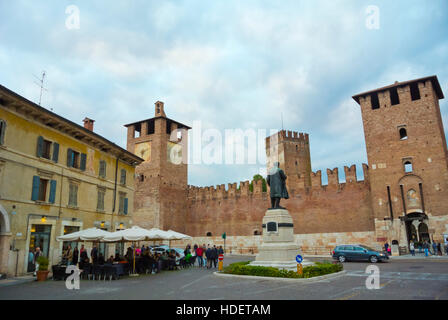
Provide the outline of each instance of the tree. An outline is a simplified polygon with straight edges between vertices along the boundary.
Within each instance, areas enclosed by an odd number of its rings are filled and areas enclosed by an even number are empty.
[[[267,192],[267,186],[265,178],[264,179],[262,175],[257,174],[253,176],[253,179],[249,186],[250,193],[251,192],[253,192],[253,185],[254,181],[257,181],[262,180],[262,192]]]

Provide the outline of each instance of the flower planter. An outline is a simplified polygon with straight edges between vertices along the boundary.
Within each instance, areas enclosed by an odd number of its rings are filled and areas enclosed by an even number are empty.
[[[37,271],[37,281],[46,281],[48,276],[49,271]]]

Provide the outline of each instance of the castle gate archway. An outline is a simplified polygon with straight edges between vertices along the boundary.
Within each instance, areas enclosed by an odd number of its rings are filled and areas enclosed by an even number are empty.
[[[426,214],[419,212],[412,212],[401,218],[405,223],[406,232],[408,244],[412,241],[415,243],[426,241],[430,242],[428,227],[428,218]]]

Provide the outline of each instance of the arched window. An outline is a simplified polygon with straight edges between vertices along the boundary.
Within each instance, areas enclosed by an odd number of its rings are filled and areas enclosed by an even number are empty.
[[[400,136],[400,140],[406,140],[408,138],[406,129],[404,128],[400,128],[399,131]]]
[[[207,232],[206,235],[208,237],[212,236],[212,233],[211,232]]]
[[[411,161],[408,160],[404,162],[404,167],[405,173],[409,173],[413,171],[413,167]]]
[[[3,145],[4,143],[4,139],[6,128],[6,121],[5,121],[1,119],[0,120],[0,145]]]
[[[256,235],[260,235],[261,234],[258,230],[254,230],[254,233],[252,234]]]

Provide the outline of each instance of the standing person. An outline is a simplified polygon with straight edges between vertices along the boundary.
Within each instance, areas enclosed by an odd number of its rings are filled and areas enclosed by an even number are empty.
[[[218,255],[222,255],[220,254],[224,255],[224,251],[222,246],[220,246],[218,250]]]
[[[437,244],[434,240],[432,244],[433,251],[433,255],[437,255]]]
[[[206,250],[206,253],[205,253],[207,261],[207,269],[211,268],[212,260],[212,251],[210,247],[210,246],[209,244]]]
[[[95,264],[97,264],[98,260],[98,250],[95,244],[94,244],[92,249],[91,252],[92,263]]]
[[[437,251],[439,256],[443,256],[442,255],[441,243],[439,241],[437,244]]]
[[[217,247],[216,246],[215,244],[212,249],[212,254],[214,267],[216,270],[217,265],[218,257],[219,256]]]
[[[79,254],[79,250],[78,249],[76,245],[73,251],[72,262],[72,264],[76,266],[78,263]]]
[[[423,244],[424,252],[426,257],[428,257],[429,249],[429,245],[427,241],[425,240]]]
[[[32,249],[29,250],[28,259],[28,271],[34,271],[35,266],[34,265],[34,253]]]
[[[41,250],[40,252],[40,247],[36,247],[36,249],[34,255],[34,263],[35,265],[34,276],[36,276],[36,271],[38,271],[39,267],[39,263],[37,261],[38,259],[42,254]]]
[[[196,254],[198,262],[198,267],[202,268],[201,267],[203,266],[203,260],[202,255],[203,257],[203,251],[202,247],[198,246],[196,250]]]
[[[63,260],[66,262],[67,266],[72,264],[72,262],[73,254],[71,249],[71,245],[68,245],[66,250],[63,255]]]
[[[206,245],[204,243],[202,247],[202,252],[203,266],[206,267],[207,265],[206,249]]]
[[[410,251],[413,257],[414,255],[415,257],[415,249],[414,244],[411,240],[410,245]]]
[[[79,253],[80,255],[80,261],[84,262],[83,263],[87,260],[88,260],[88,255],[87,251],[84,247],[84,245],[81,245],[81,248]]]
[[[389,253],[389,249],[388,251],[389,248],[389,245],[387,241],[384,246],[386,253]]]

